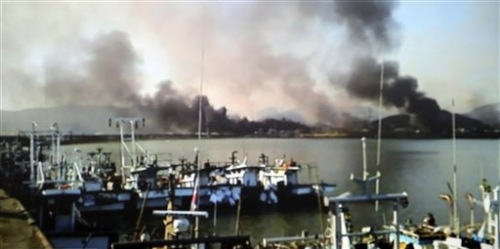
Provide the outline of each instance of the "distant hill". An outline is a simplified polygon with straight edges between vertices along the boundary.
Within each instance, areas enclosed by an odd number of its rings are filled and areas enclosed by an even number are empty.
[[[71,133],[75,135],[112,134],[116,134],[119,132],[114,125],[110,128],[108,125],[109,118],[124,117],[131,117],[146,118],[146,123],[145,127],[139,127],[138,134],[148,134],[168,131],[169,132],[189,132],[190,127],[197,127],[197,122],[195,122],[189,127],[181,127],[175,130],[165,130],[168,126],[158,121],[158,117],[152,116],[155,114],[146,110],[142,111],[132,108],[122,108],[106,106],[74,106],[67,106],[44,108],[36,108],[17,111],[2,111],[0,123],[1,127],[1,135],[15,135],[24,130],[31,130],[33,120],[38,124],[37,130],[48,130],[53,123],[57,122],[63,134]],[[227,133],[242,135],[252,134],[256,131],[261,131],[266,132],[270,129],[281,130],[309,130],[308,126],[298,122],[283,118],[270,118],[258,121],[251,121],[246,119],[228,120],[224,117],[211,117],[219,122],[209,123],[210,132]]]
[[[405,114],[393,115],[382,119],[382,127],[385,132],[407,132],[419,130],[424,133],[429,133],[437,135],[442,135],[451,134],[452,128],[452,115],[450,112],[442,110],[437,118],[433,123],[434,127],[430,128],[425,126],[417,116]],[[477,119],[476,119],[460,114],[455,114],[455,125],[457,130],[462,130],[465,132],[480,132],[491,127]],[[373,130],[378,127],[377,121],[372,121],[369,127]]]
[[[494,104],[490,104],[481,106],[469,112],[464,114],[465,116],[479,120],[486,124],[490,125],[493,128],[500,128],[500,103],[496,103]]]
[[[37,122],[39,130],[49,129],[50,125],[57,122],[63,134],[71,133],[75,135],[84,134],[117,134],[118,130],[114,127],[108,127],[108,119],[118,117],[146,117],[146,126],[139,129],[138,133],[155,133],[164,130],[165,126],[160,127],[161,124],[156,124],[157,117],[151,116],[134,108],[122,108],[107,106],[83,106],[73,105],[67,106],[44,108],[35,108],[16,111],[1,111],[0,121],[1,135],[16,135],[22,130],[30,130],[33,121]],[[291,110],[269,120],[253,121],[243,119],[229,122],[224,126],[211,125],[211,131],[226,132],[243,135],[252,133],[256,131],[267,131],[270,127],[276,129],[307,130],[306,125],[301,124],[302,118]],[[491,127],[500,127],[500,103],[480,107],[462,115],[456,114],[456,122],[457,128],[462,128],[469,131],[477,131]],[[371,129],[377,128],[377,111],[368,107],[357,107],[342,113],[343,126],[356,130],[364,128],[368,125]],[[387,131],[403,131],[420,130],[425,132],[426,130],[416,116],[404,114],[396,115],[389,115],[385,111],[383,121],[383,128]],[[434,123],[438,128],[433,133],[445,134],[451,132],[451,113],[442,110],[439,116]],[[271,114],[265,118],[272,118]]]
[[[134,115],[136,111],[132,109],[112,107],[108,106],[78,106],[66,106],[46,108],[36,108],[17,111],[3,111],[0,122],[2,130],[2,135],[14,135],[23,130],[31,130],[33,120],[37,123],[39,130],[48,130],[53,123],[57,122],[60,128],[62,133],[66,133],[71,132],[75,134],[115,133],[116,129],[108,127],[108,120],[113,117]]]
[[[266,108],[257,113],[256,118],[256,120],[263,121],[261,120],[272,119],[285,119],[297,122],[304,123],[305,123],[305,119],[298,113],[292,110],[282,111],[279,110],[275,108]]]

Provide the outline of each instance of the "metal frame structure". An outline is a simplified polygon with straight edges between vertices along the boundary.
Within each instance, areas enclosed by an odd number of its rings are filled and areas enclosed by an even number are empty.
[[[359,237],[367,234],[362,232],[348,233],[343,225],[344,225],[344,216],[342,210],[344,204],[353,203],[368,203],[373,202],[378,210],[379,201],[380,202],[392,203],[393,213],[393,221],[389,229],[375,231],[371,231],[370,234],[379,235],[397,233],[395,247],[399,245],[400,226],[399,219],[399,207],[401,206],[405,208],[408,204],[408,196],[406,192],[399,193],[379,194],[377,187],[374,195],[370,190],[371,183],[379,180],[381,175],[378,170],[375,176],[369,177],[369,174],[367,170],[366,147],[366,140],[363,136],[362,140],[363,164],[363,174],[362,178],[355,178],[353,173],[351,175],[351,179],[362,187],[362,193],[359,195],[353,195],[348,192],[336,197],[328,198],[328,204],[330,208],[330,225],[331,233],[329,237],[332,248],[343,249],[350,248],[350,242],[349,237]]]
[[[30,157],[29,161],[30,173],[30,178],[29,183],[31,187],[42,187],[44,183],[62,183],[70,181],[66,176],[67,169],[64,164],[61,152],[61,136],[58,124],[54,123],[50,128],[50,130],[35,130],[38,125],[36,122],[32,122],[32,129],[28,131],[20,131],[19,135],[29,136],[30,142]],[[50,162],[44,164],[39,156],[42,152],[42,142],[46,142],[50,142]],[[54,178],[49,181],[46,180],[44,174],[47,169],[56,169],[56,174]]]
[[[330,236],[330,241],[333,248],[340,249],[350,248],[350,241],[342,238],[347,237],[353,237],[362,236],[366,234],[361,232],[349,233],[342,231],[343,219],[342,208],[344,204],[368,202],[381,202],[392,203],[393,211],[393,220],[391,228],[382,230],[372,231],[371,234],[379,235],[397,233],[395,245],[399,245],[399,235],[400,231],[399,214],[399,206],[406,207],[408,204],[408,196],[406,192],[401,193],[367,195],[352,195],[348,193],[335,197],[329,198],[329,202],[331,210],[330,225],[330,229],[332,229]]]
[[[120,132],[120,152],[121,164],[120,169],[122,177],[122,181],[125,189],[137,189],[137,179],[130,173],[139,168],[141,162],[139,160],[137,152],[140,151],[144,155],[146,155],[145,159],[145,163],[149,163],[149,153],[141,146],[137,143],[135,137],[135,133],[139,123],[142,122],[143,127],[145,124],[145,118],[132,118],[120,117],[114,119],[118,128]],[[126,129],[130,129],[129,137],[126,134]],[[112,124],[112,119],[109,120],[109,126],[113,125]],[[130,142],[130,148],[127,143]],[[129,160],[130,164],[128,162]]]

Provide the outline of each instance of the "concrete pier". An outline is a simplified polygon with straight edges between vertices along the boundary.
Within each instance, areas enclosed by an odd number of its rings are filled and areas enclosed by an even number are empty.
[[[35,222],[24,207],[18,200],[7,195],[7,193],[2,189],[0,189],[0,248],[41,248],[48,249],[52,247],[45,236],[37,226]]]

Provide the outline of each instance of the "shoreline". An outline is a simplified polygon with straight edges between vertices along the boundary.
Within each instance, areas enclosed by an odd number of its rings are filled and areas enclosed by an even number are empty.
[[[290,136],[252,136],[222,135],[203,136],[202,139],[359,139],[365,137],[369,139],[376,139],[376,135],[369,133],[350,133],[342,134],[320,133],[314,134],[301,134]],[[64,136],[60,144],[67,145],[74,144],[97,143],[120,142],[120,135],[116,134],[107,134],[105,135],[78,135]],[[383,139],[423,140],[433,140],[450,139],[453,137],[446,135],[439,135],[425,134],[421,135],[417,134],[408,134],[386,134],[381,137]],[[136,138],[142,140],[178,140],[197,139],[197,135],[167,134],[136,134]],[[471,139],[492,140],[496,140],[500,139],[500,132],[490,133],[470,133],[462,134],[458,133],[456,137],[458,139]],[[2,135],[0,138],[0,143],[9,143],[17,141],[26,142],[30,143],[28,138],[15,135]]]

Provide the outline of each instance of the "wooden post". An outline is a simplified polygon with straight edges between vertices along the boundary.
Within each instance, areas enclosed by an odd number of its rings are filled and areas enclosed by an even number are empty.
[[[319,231],[324,231],[323,215],[323,209],[322,198],[323,200],[322,185],[319,176],[319,169],[316,165],[314,168],[316,174],[315,174],[317,186],[318,186],[317,192],[317,196],[319,212],[320,228],[322,229]]]
[[[238,202],[237,212],[236,223],[235,231],[235,235],[239,235],[240,229],[240,216],[241,208],[242,196],[240,196],[240,198]]]
[[[140,238],[142,231],[140,231],[140,225],[145,207],[150,188],[150,184],[148,183],[144,198],[142,203],[138,219],[137,220],[135,230],[134,241],[138,241]]]

